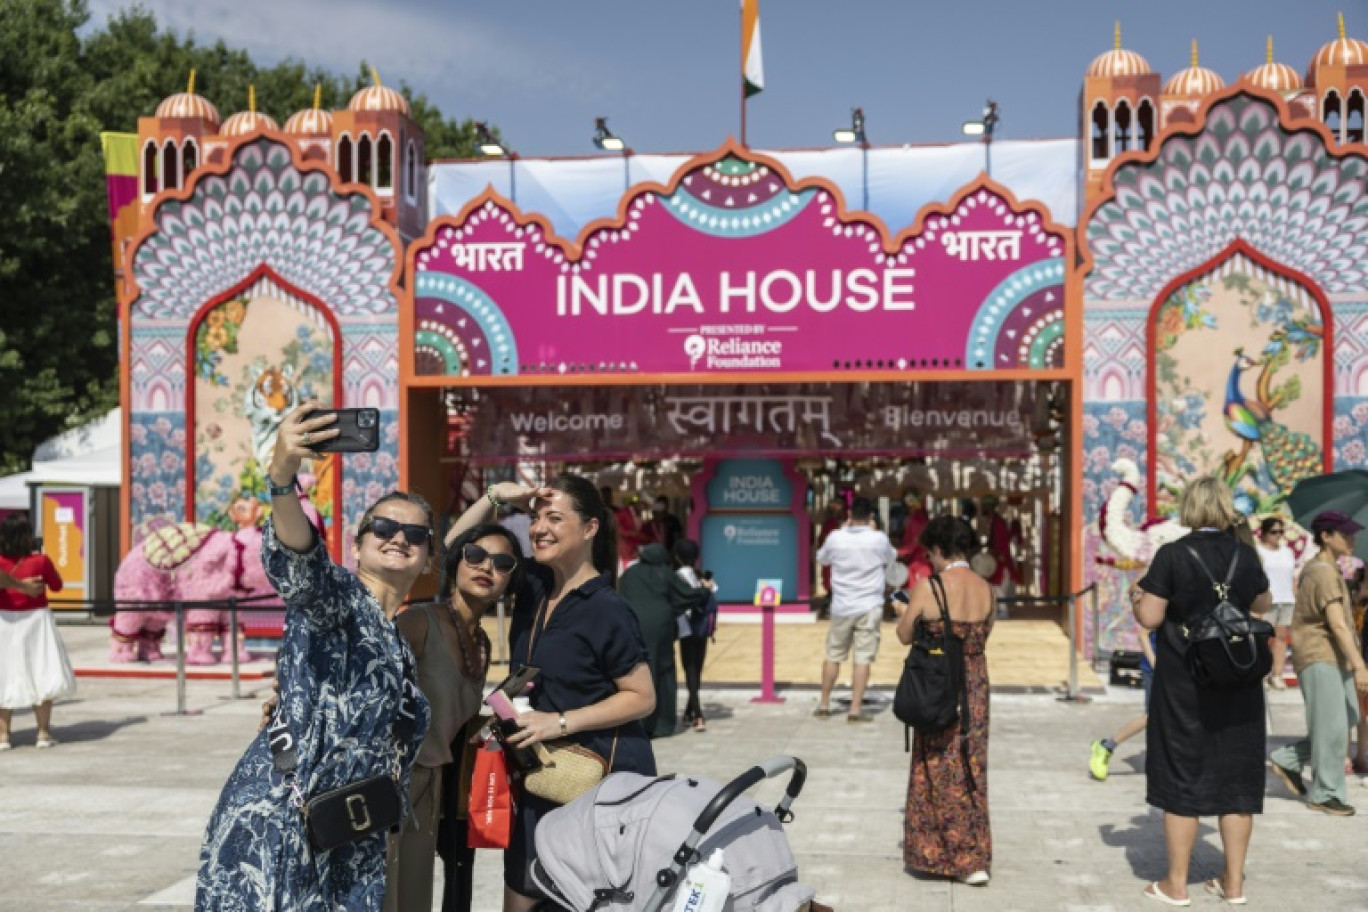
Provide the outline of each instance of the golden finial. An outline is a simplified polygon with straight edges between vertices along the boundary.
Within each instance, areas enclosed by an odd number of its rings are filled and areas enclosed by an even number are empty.
[[[252,114],[256,114],[256,98],[254,85],[249,85],[249,110]]]
[[[1267,40],[1266,63],[1270,65],[1274,63],[1274,47],[1273,36],[1269,35]]]
[[[1121,24],[1118,19],[1115,23],[1114,32],[1114,49],[1118,50],[1122,49]]]
[[[321,84],[316,84],[314,96],[313,109],[315,110],[319,110],[321,106]]]
[[[383,86],[377,70],[375,66],[371,66],[370,69],[374,85],[378,87]]]
[[[1193,39],[1191,45],[1191,61],[1190,66],[1193,68],[1197,68],[1199,64],[1198,43],[1196,39]]]
[[[194,90],[196,73],[195,69],[191,69],[189,75],[187,90],[187,94],[194,94]]]
[[[1345,40],[1346,34],[1343,12],[1338,13],[1338,35],[1340,40]]]

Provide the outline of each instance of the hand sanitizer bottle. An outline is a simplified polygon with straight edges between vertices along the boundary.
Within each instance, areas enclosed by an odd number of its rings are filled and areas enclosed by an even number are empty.
[[[722,912],[730,895],[731,876],[723,869],[723,850],[716,849],[706,863],[695,864],[686,872],[673,907],[673,912]]]

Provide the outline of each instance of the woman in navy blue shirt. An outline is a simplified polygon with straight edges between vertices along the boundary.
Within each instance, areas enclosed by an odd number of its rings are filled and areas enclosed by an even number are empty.
[[[530,695],[533,710],[519,716],[520,732],[509,740],[521,746],[563,739],[588,747],[610,762],[610,770],[655,775],[655,759],[640,720],[654,712],[655,696],[645,646],[634,615],[614,589],[617,554],[614,518],[595,487],[582,476],[562,475],[541,489],[506,483],[490,486],[485,497],[465,512],[448,534],[449,539],[487,518],[505,502],[532,514],[529,536],[534,557],[517,598],[510,633],[512,667],[525,664],[541,669]],[[557,805],[524,793],[517,807],[511,846],[505,853],[505,912],[527,912],[535,907],[538,893],[528,873],[536,854],[533,838],[538,819]]]

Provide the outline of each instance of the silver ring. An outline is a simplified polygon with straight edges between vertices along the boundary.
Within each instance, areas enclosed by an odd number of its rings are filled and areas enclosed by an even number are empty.
[[[307,431],[302,434],[301,441],[302,445],[307,448],[310,444],[311,436],[310,432]]]

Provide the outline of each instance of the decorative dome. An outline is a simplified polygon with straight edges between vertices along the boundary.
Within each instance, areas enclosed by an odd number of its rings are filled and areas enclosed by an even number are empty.
[[[348,109],[354,112],[365,111],[377,112],[384,111],[397,111],[406,115],[410,114],[409,102],[397,91],[381,84],[378,74],[372,67],[373,85],[362,89],[355,94],[349,102]]]
[[[1192,44],[1190,66],[1174,75],[1164,86],[1162,94],[1178,96],[1201,96],[1223,89],[1225,84],[1222,78],[1214,72],[1198,64],[1198,47],[1195,39]]]
[[[1148,75],[1153,72],[1146,60],[1138,54],[1122,48],[1120,23],[1118,21],[1115,28],[1113,49],[1100,55],[1092,61],[1086,73],[1087,77],[1118,77]]]
[[[1292,93],[1302,90],[1302,79],[1290,65],[1275,62],[1273,51],[1273,38],[1269,35],[1267,43],[1266,63],[1246,74],[1246,78],[1257,87],[1281,93]]]
[[[321,86],[316,86],[313,108],[297,111],[285,122],[284,131],[293,134],[330,134],[332,125],[332,113],[321,109]]]
[[[250,86],[249,91],[249,111],[239,112],[229,117],[222,125],[220,129],[221,135],[230,136],[241,136],[264,130],[279,130],[279,124],[268,115],[256,111],[254,86]]]
[[[169,96],[158,105],[155,114],[156,118],[199,118],[209,121],[217,128],[221,121],[220,114],[213,104],[203,97],[194,93],[195,71],[191,70],[187,91]]]
[[[1318,68],[1325,66],[1363,65],[1368,63],[1368,42],[1347,37],[1342,12],[1338,18],[1338,38],[1324,45],[1317,53],[1308,68],[1305,83],[1309,87],[1315,87],[1315,73]]]

